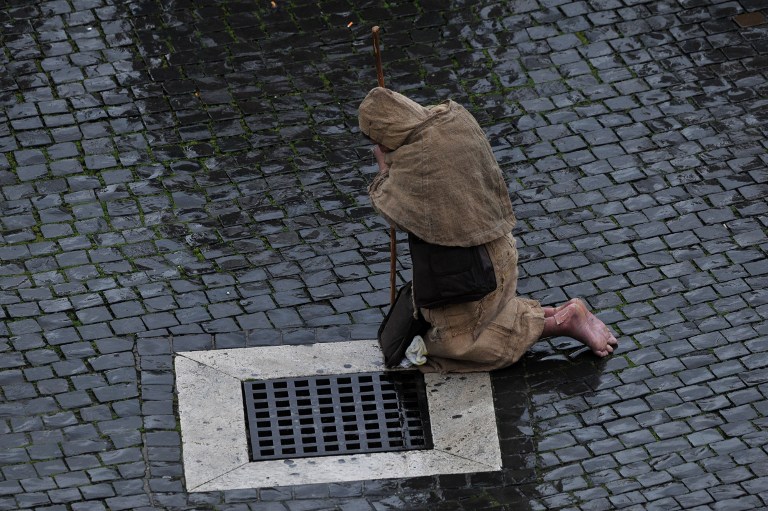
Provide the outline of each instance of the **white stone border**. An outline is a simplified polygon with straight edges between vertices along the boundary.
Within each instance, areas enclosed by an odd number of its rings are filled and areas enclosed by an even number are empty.
[[[175,359],[176,381],[182,438],[183,460],[187,491],[196,492],[391,478],[406,478],[438,474],[472,473],[501,470],[501,457],[489,373],[474,373],[447,375],[425,374],[434,449],[426,450],[302,458],[249,462],[242,390],[242,380],[385,371],[377,341],[351,341],[300,346],[282,346],[187,352],[178,353]]]

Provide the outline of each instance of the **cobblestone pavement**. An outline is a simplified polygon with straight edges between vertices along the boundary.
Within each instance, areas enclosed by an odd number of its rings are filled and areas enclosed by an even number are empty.
[[[732,510],[768,508],[768,261],[768,139],[768,4],[763,0],[632,0],[394,1],[12,0],[0,8],[0,509],[95,511],[135,509],[307,510],[654,509]],[[518,365],[493,375],[505,470],[495,473],[191,494],[185,493],[171,360],[177,351],[373,338],[388,301],[388,228],[371,208],[364,189],[377,169],[356,124],[356,106],[376,81],[370,42],[371,25],[381,25],[386,83],[428,105],[449,96],[471,109],[489,136],[515,201],[521,258],[521,293],[551,305],[581,295],[620,336],[621,348],[601,362],[565,338],[539,344]],[[400,237],[400,282],[409,279],[407,244]]]

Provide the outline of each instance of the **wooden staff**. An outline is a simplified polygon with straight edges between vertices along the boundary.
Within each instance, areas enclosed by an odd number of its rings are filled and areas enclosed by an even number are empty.
[[[390,226],[390,305],[394,305],[396,294],[396,262],[397,258],[396,237],[396,232],[394,226]],[[379,40],[379,27],[375,25],[372,29],[373,44],[376,67],[378,86],[383,88],[385,86]]]

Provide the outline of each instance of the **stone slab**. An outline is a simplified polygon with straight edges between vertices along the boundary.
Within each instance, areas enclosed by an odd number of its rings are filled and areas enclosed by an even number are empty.
[[[247,432],[243,408],[242,380],[308,376],[319,374],[344,374],[385,370],[377,341],[348,341],[323,344],[230,349],[201,352],[181,352],[174,358],[182,435],[184,469],[187,491],[196,492],[422,476],[444,474],[487,472],[501,470],[501,456],[489,373],[474,373],[459,375],[426,374],[425,379],[434,449],[359,455],[314,457],[250,462],[247,447]]]

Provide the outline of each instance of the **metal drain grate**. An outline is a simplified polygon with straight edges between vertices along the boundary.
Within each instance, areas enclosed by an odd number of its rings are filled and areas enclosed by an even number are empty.
[[[426,449],[432,448],[426,391],[423,375],[417,371],[389,373],[366,373],[250,381],[243,382],[247,424],[252,461],[349,454]]]

